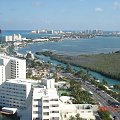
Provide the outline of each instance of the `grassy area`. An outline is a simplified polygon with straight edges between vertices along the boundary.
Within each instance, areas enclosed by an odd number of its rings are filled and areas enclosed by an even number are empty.
[[[54,54],[50,52],[42,52],[43,55],[49,56],[53,59],[56,59],[57,60],[65,63],[69,63],[73,65],[80,66],[84,68],[88,68],[89,69],[100,73],[106,76],[120,80],[120,55],[119,51],[118,53],[100,54],[86,55],[72,56],[60,55]]]

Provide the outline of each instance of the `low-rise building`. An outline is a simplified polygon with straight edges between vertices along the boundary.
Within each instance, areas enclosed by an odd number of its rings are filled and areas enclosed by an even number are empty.
[[[88,104],[72,104],[60,103],[60,115],[61,119],[59,120],[69,120],[69,119],[71,116],[76,117],[77,113],[78,114],[80,115],[80,119],[81,118],[84,120],[95,120],[95,117],[93,113],[92,105]]]

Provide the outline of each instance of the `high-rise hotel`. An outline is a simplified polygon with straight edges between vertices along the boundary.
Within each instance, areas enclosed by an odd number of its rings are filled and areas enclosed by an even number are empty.
[[[21,120],[69,120],[70,116],[74,116],[74,118],[78,112],[83,120],[95,120],[95,117],[93,113],[93,106],[88,104],[73,104],[71,100],[74,99],[69,96],[59,96],[57,89],[59,87],[55,87],[55,81],[54,79],[46,78],[40,80],[39,82],[35,80],[30,80],[26,79],[26,61],[23,59],[16,58],[8,56],[2,55],[0,55],[0,107],[2,107],[2,109],[7,110],[13,109],[17,110],[17,113]]]
[[[1,84],[8,79],[13,79],[17,78],[26,79],[26,60],[25,59],[21,59],[17,58],[4,55],[0,55],[0,84]]]

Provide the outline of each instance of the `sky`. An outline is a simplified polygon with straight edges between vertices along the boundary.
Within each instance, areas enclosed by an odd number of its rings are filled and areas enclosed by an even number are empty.
[[[29,30],[44,29],[65,30],[79,30],[94,29],[111,30],[116,31],[120,31],[120,0],[0,0],[0,29],[9,30]]]

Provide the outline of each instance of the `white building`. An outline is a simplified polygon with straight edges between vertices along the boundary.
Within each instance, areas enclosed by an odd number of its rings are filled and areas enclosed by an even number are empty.
[[[0,62],[0,86],[2,82],[3,83],[5,80],[5,66],[1,63],[1,59]]]
[[[41,81],[41,85],[42,83],[45,87],[46,86],[47,89],[52,88],[56,89],[55,88],[55,80],[53,79],[42,79]]]
[[[33,91],[33,99],[32,106],[33,104],[32,109],[32,120],[40,120],[38,119],[43,120],[60,120],[60,116],[59,101],[59,97],[57,93],[57,91],[55,87],[53,87],[54,85],[54,79],[49,79],[45,80],[46,79],[42,80],[41,84],[44,84],[41,86],[34,86]]]
[[[11,36],[5,36],[4,41],[6,42],[14,40],[13,39],[13,37]]]
[[[59,120],[70,120],[68,119],[72,116],[75,118],[78,113],[80,115],[80,119],[81,118],[84,120],[95,120],[95,115],[94,117],[92,105],[88,104],[72,104],[60,103],[60,115],[61,119]]]
[[[12,36],[13,38],[12,37],[13,41],[19,40],[23,39],[22,38],[20,34],[16,35],[18,34],[15,34]]]
[[[8,80],[7,80],[3,83],[0,85],[0,106],[3,107],[19,108],[26,108],[28,103],[29,103],[30,100],[28,99],[31,97],[29,97],[31,89],[31,83],[26,81],[24,81],[20,79],[10,79]]]
[[[4,55],[0,55],[0,84],[6,80],[6,79],[10,79],[21,78],[26,79],[26,60],[25,59],[21,59],[17,58]]]
[[[22,38],[20,34],[14,34],[10,36],[5,36],[3,41],[7,42],[14,41],[21,40]]]
[[[85,119],[86,120],[91,120],[89,119],[95,120],[95,118],[93,114],[93,110],[91,106],[92,105],[84,104],[71,104],[73,103],[68,100],[72,97],[65,97],[59,98],[57,90],[54,86],[55,85],[54,80],[55,79],[42,79],[41,82],[27,80],[19,79],[11,79],[6,81],[0,85],[0,106],[5,107],[13,108],[17,108],[18,110],[18,114],[22,116],[21,119],[22,120],[69,120],[69,119],[71,115],[75,117],[76,114],[79,113],[81,118]]]

